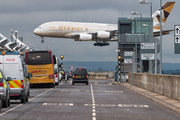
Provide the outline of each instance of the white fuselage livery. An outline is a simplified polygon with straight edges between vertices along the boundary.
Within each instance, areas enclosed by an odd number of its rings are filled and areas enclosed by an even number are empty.
[[[48,22],[41,25],[37,28],[34,31],[35,34],[41,37],[49,37],[66,38],[72,38],[78,41],[80,37],[79,35],[82,34],[86,35],[90,34],[92,35],[97,33],[101,31],[102,32],[106,34],[107,32],[116,31],[117,31],[117,24],[105,24],[91,23],[73,22],[56,21],[54,22]],[[87,37],[87,39],[83,38],[85,39],[80,39],[80,41],[88,41],[88,39]],[[110,36],[109,34],[109,37],[105,37],[107,40]],[[93,39],[92,37],[89,41],[92,41]],[[99,37],[101,38],[100,35]],[[103,40],[103,37],[102,38]]]

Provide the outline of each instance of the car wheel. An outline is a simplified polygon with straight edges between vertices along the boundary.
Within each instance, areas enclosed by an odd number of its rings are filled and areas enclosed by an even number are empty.
[[[26,99],[25,95],[23,95],[23,97],[21,99],[21,103],[25,103]]]
[[[54,83],[53,83],[49,85],[50,88],[54,88],[55,84],[54,86]]]
[[[10,97],[9,95],[8,102],[8,106],[10,106]]]
[[[28,89],[28,97],[30,97],[30,91]]]
[[[0,99],[0,110],[1,110],[3,102],[4,101]]]
[[[88,85],[88,82],[86,82],[86,85]]]
[[[72,85],[74,85],[74,82],[72,82]]]
[[[8,106],[8,100],[7,97],[4,101],[3,99],[3,108],[7,108]]]

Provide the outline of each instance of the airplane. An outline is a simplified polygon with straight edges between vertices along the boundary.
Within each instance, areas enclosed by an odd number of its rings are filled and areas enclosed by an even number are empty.
[[[42,24],[37,28],[34,30],[34,34],[39,36],[42,37],[42,41],[40,42],[44,43],[44,37],[66,38],[70,38],[75,40],[76,41],[96,41],[96,43],[94,43],[94,46],[108,46],[111,44],[107,42],[119,41],[118,40],[118,29],[117,24],[109,24],[97,23],[93,23],[73,22],[59,21],[56,21],[52,22],[47,22]],[[153,36],[155,37],[160,36],[160,8],[152,15],[153,21]],[[166,2],[162,7],[162,27],[163,27],[175,3],[176,2]],[[174,30],[162,30],[162,35],[164,35],[169,34],[169,33]]]

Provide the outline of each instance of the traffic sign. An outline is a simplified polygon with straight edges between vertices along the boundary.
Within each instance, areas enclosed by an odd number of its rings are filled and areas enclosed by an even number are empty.
[[[132,56],[133,52],[134,51],[124,51],[124,56]]]
[[[131,59],[131,62],[134,63],[134,59]]]
[[[175,38],[175,43],[180,43],[180,36],[178,37],[177,35]]]
[[[176,35],[180,35],[180,25],[175,25],[175,30],[174,28],[175,34]]]
[[[174,28],[174,53],[176,54],[180,54],[180,43],[179,45],[180,41],[180,25],[175,25]]]
[[[155,49],[155,47],[154,43],[141,43],[141,49]]]
[[[124,59],[124,63],[132,63],[132,60],[131,62],[132,59]]]
[[[69,68],[72,70],[75,68],[72,66]]]
[[[155,59],[154,55],[156,54],[148,53],[144,53],[146,54],[141,54],[141,59],[144,60],[154,60]]]

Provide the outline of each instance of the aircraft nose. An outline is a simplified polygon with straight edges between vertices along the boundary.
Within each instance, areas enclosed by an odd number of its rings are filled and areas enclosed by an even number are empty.
[[[33,34],[40,35],[41,33],[41,29],[40,28],[36,28],[33,32],[35,33]]]

